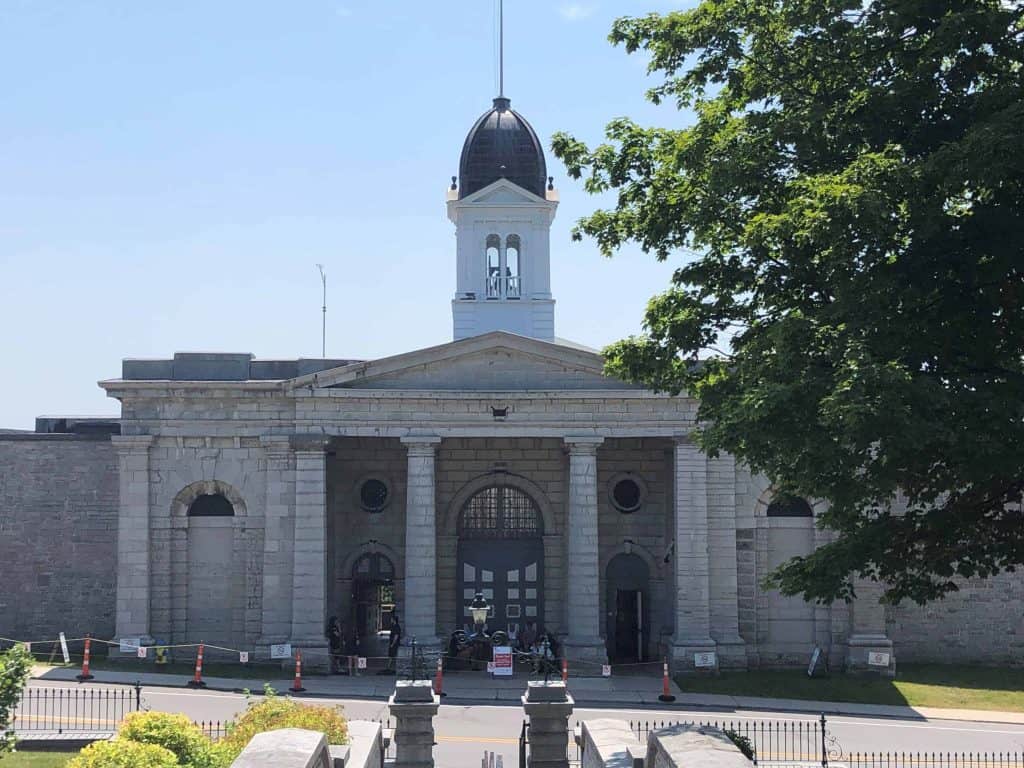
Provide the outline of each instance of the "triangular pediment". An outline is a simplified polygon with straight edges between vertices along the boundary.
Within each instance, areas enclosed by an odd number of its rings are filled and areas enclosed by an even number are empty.
[[[549,201],[530,192],[506,179],[498,179],[498,180],[466,197],[461,199],[459,203],[488,204],[503,205],[526,204],[535,205],[539,203],[547,204]]]
[[[603,358],[594,352],[499,331],[438,346],[368,362],[350,365],[293,380],[294,387],[454,391],[511,391],[612,390],[633,389],[637,387],[603,375]]]

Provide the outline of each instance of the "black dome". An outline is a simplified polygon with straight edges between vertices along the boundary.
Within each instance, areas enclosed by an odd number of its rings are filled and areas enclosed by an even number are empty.
[[[460,160],[460,198],[464,198],[503,177],[540,197],[544,197],[547,174],[543,148],[534,130],[522,116],[510,108],[510,100],[498,97],[494,101],[494,107],[479,118],[467,136]]]

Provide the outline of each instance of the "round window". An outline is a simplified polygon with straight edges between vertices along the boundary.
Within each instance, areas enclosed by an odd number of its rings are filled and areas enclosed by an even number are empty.
[[[611,478],[608,484],[608,494],[611,498],[611,504],[619,511],[625,514],[638,511],[647,495],[647,489],[640,478],[629,471]]]
[[[359,490],[360,504],[366,510],[372,512],[379,512],[384,509],[389,499],[389,492],[387,484],[382,480],[375,478],[371,478],[364,481],[361,485]]]

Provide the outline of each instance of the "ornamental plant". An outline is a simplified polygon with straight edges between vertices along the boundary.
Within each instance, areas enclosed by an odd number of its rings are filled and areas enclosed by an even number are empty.
[[[253,737],[259,733],[286,728],[298,728],[325,733],[329,745],[348,744],[347,723],[341,708],[300,703],[289,697],[279,697],[270,686],[265,686],[265,697],[259,703],[251,704],[248,709],[236,722],[229,726],[229,733],[218,746],[229,761],[237,757]]]
[[[154,744],[144,744],[120,738],[109,741],[96,742],[86,747],[75,757],[68,762],[67,768],[177,768],[180,764],[174,753],[164,747]]]
[[[119,734],[119,739],[144,744],[158,745],[171,752],[175,756],[176,764],[193,768],[213,768],[221,763],[214,753],[214,746],[210,739],[185,715],[151,711],[130,713],[123,720]]]
[[[13,732],[7,733],[13,718],[14,710],[20,700],[30,670],[32,658],[23,646],[17,645],[5,652],[0,653],[0,755],[13,749],[14,743]]]

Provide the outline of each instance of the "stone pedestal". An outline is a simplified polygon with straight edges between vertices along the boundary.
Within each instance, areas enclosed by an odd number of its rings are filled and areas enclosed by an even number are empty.
[[[560,681],[554,682],[530,681],[527,692],[522,698],[524,710],[529,719],[528,736],[529,751],[528,768],[568,768],[568,720],[574,708],[574,700],[567,692],[565,684]]]
[[[396,757],[393,764],[397,768],[433,768],[434,764],[432,750],[434,742],[433,718],[438,711],[440,698],[433,692],[431,681],[426,680],[417,681],[397,681],[394,694],[389,698],[389,709],[396,722],[394,737],[396,748]]]
[[[856,585],[857,597],[851,608],[851,632],[848,640],[845,666],[847,672],[858,674],[872,674],[890,677],[895,677],[895,657],[891,640],[887,637],[886,630],[885,607],[880,600],[884,588],[881,584],[862,578]],[[888,656],[888,663],[883,665],[869,663],[872,654],[883,654]]]
[[[850,636],[847,647],[846,664],[846,671],[851,674],[872,675],[877,675],[885,677],[895,677],[895,656],[892,643],[885,635],[856,634]],[[884,654],[888,659],[888,663],[884,665],[872,664],[868,662],[872,654]],[[877,660],[884,656],[875,656]]]

